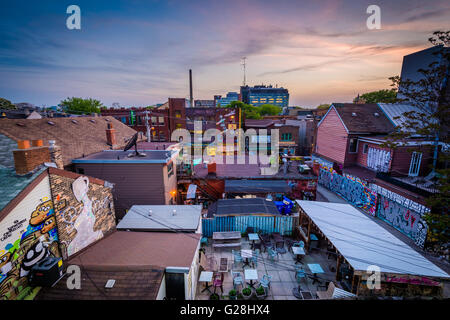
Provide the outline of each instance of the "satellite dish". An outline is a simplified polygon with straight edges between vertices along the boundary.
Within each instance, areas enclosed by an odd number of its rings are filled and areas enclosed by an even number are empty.
[[[125,145],[124,151],[126,151],[130,149],[134,146],[135,148],[135,154],[130,154],[127,156],[131,157],[136,156],[144,157],[147,155],[144,153],[139,153],[137,149],[137,143],[138,133],[135,133],[132,138],[128,141],[126,147]]]

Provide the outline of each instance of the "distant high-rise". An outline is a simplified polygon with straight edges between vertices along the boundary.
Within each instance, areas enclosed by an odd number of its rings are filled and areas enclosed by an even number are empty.
[[[233,101],[239,101],[239,93],[235,92],[228,92],[226,96],[227,97],[215,96],[216,107],[220,107],[218,106],[224,107],[231,103]]]
[[[289,94],[288,90],[282,87],[278,88],[271,85],[267,86],[263,85],[258,85],[253,87],[245,86],[241,86],[240,90],[242,101],[243,102],[254,106],[258,106],[262,105],[267,104],[275,105],[283,108],[288,106],[289,102]]]

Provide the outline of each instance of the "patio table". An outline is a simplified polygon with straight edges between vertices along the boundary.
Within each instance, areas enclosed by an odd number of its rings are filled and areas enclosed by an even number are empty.
[[[291,248],[293,249],[292,250],[295,256],[296,256],[296,260],[295,264],[299,263],[302,264],[301,259],[301,257],[305,255],[305,252],[303,247],[299,247],[295,246]]]
[[[324,273],[324,271],[320,264],[308,264],[308,268],[310,269],[313,274],[312,280],[313,278],[313,284],[317,282],[321,283],[317,276],[318,273]]]
[[[241,252],[241,256],[244,260],[243,268],[245,265],[249,266],[249,261],[252,257],[253,253],[252,254],[252,250],[246,249],[242,249]]]
[[[213,273],[214,272],[206,271],[202,271],[199,278],[199,282],[203,282],[205,283],[205,287],[204,288],[201,292],[203,292],[207,290],[210,294],[211,292],[209,288],[212,286],[208,283],[212,281]]]
[[[246,280],[250,280],[251,281],[246,283],[251,286],[253,289],[255,282],[254,284],[253,280],[257,280],[258,278],[257,270],[255,269],[245,269],[244,274]]]
[[[248,234],[248,238],[251,242],[252,240],[251,248],[254,249],[254,245],[256,240],[259,240],[259,235],[256,233],[250,233]]]

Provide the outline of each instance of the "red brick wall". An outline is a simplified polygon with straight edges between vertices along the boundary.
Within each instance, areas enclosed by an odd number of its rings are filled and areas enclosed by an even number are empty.
[[[367,152],[365,155],[363,152],[364,145],[367,144],[369,149],[370,148],[379,149],[379,150],[392,151],[388,148],[384,147],[384,148],[379,146],[379,145],[371,143],[360,141],[359,142],[358,149],[357,164],[360,166],[368,168],[367,167],[367,162],[368,150],[367,148]],[[390,167],[392,164],[392,159],[391,162]]]
[[[347,147],[347,139],[348,135],[344,127],[335,110],[331,109],[320,125],[317,130],[317,139],[315,152],[344,165],[346,153]]]
[[[432,150],[431,146],[429,147],[424,147],[420,150],[414,150],[410,147],[399,147],[394,151],[394,155],[392,160],[391,169],[391,175],[407,175],[409,171],[412,155],[412,151],[422,152],[422,158],[421,162],[419,175],[424,175],[428,174],[429,170],[428,166],[432,164]]]

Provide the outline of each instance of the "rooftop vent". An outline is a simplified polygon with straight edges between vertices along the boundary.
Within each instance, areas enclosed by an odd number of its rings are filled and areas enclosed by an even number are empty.
[[[375,117],[379,117],[380,116],[379,113],[375,112],[374,115]]]
[[[21,127],[25,127],[25,124],[20,122],[19,122],[17,123],[16,124],[16,125]]]
[[[93,119],[91,119],[90,122],[95,123],[97,122]]]
[[[47,121],[48,124],[53,126],[56,124],[52,121]]]
[[[358,115],[356,113],[352,112],[352,117],[356,117]]]
[[[148,216],[152,216],[153,212],[150,208],[148,215]]]
[[[176,209],[173,209],[172,215],[175,216],[176,214]]]
[[[74,119],[70,121],[73,122],[71,123],[78,124],[78,121]]]

